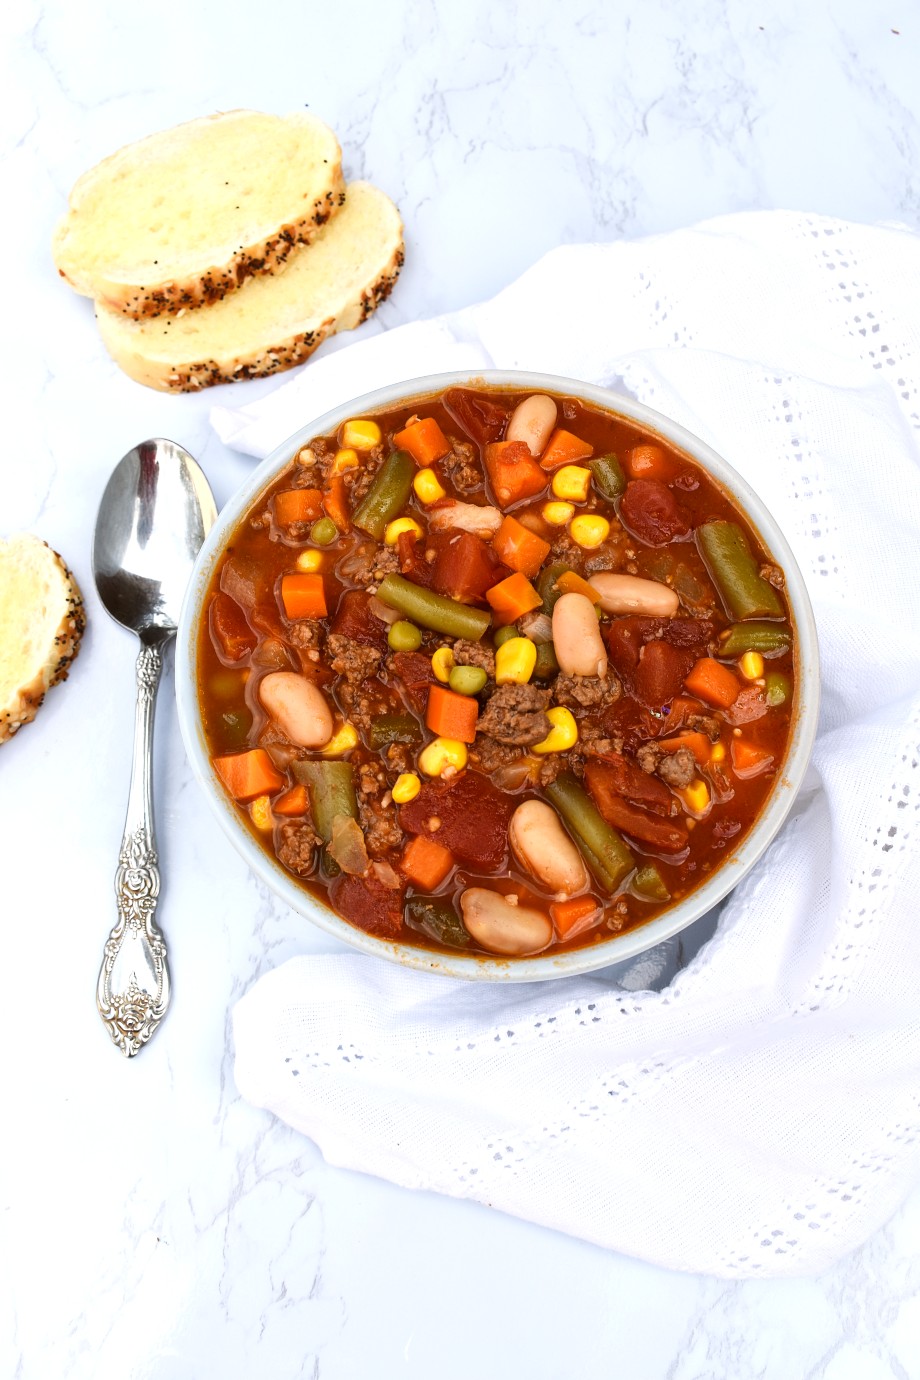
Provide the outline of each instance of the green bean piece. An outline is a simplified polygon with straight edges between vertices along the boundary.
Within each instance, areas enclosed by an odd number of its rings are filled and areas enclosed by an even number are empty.
[[[545,788],[546,795],[572,830],[588,862],[601,884],[611,893],[615,892],[627,874],[632,871],[635,865],[632,855],[620,835],[603,819],[590,797],[572,773],[564,772]]]
[[[723,520],[715,520],[704,524],[696,529],[697,544],[710,575],[730,615],[737,620],[783,616],[785,611],[776,590],[760,575],[757,562],[751,552],[745,535],[736,524]]]
[[[331,842],[334,818],[339,815],[359,819],[351,764],[345,761],[295,760],[292,764],[292,770],[295,776],[307,789],[313,826],[324,843]]]
[[[324,517],[315,522],[312,527],[310,533],[311,540],[318,545],[323,546],[329,545],[336,540],[339,534],[338,529],[332,519]]]
[[[386,459],[378,471],[368,492],[354,513],[352,520],[354,525],[378,541],[382,539],[387,523],[398,515],[407,502],[416,468],[415,462],[407,452],[396,450]]]
[[[543,613],[551,616],[556,602],[561,596],[562,592],[556,588],[556,582],[561,575],[570,571],[571,567],[563,562],[554,562],[542,570],[534,585],[543,600]]]
[[[652,901],[665,902],[670,899],[670,894],[658,868],[653,864],[648,864],[637,869],[632,885],[635,892],[642,898]]]
[[[497,629],[493,635],[493,641],[496,649],[508,641],[521,636],[517,627],[513,624],[508,624]]]
[[[788,625],[768,622],[752,621],[734,624],[726,631],[720,643],[720,654],[726,656],[740,655],[748,651],[754,651],[768,654],[787,650],[791,644],[791,631]]]
[[[412,623],[405,620],[398,620],[390,626],[388,633],[388,645],[393,651],[410,652],[418,649],[422,641],[422,635],[420,629]]]
[[[547,680],[557,675],[560,669],[552,641],[537,644],[537,654],[533,677],[538,680]]]
[[[480,639],[491,623],[491,615],[485,611],[469,606],[416,585],[401,575],[388,574],[378,588],[377,597],[389,607],[393,608],[421,626],[440,633],[475,641]]]
[[[479,667],[468,665],[455,666],[451,670],[449,676],[449,688],[457,693],[468,696],[474,696],[480,693],[485,686],[488,678],[485,670]]]
[[[613,501],[621,496],[626,486],[626,480],[620,463],[616,455],[611,453],[606,455],[592,459],[589,463],[595,488],[609,501]]]
[[[379,750],[394,743],[413,744],[420,743],[423,735],[420,724],[412,715],[398,713],[389,713],[375,717],[368,731],[368,743],[372,749]]]
[[[765,697],[767,705],[772,708],[778,707],[788,702],[791,697],[792,689],[789,677],[781,672],[768,672],[765,678]]]
[[[410,927],[447,946],[455,948],[465,948],[470,946],[470,937],[461,920],[447,900],[441,898],[414,896],[406,903],[404,914],[406,922]]]

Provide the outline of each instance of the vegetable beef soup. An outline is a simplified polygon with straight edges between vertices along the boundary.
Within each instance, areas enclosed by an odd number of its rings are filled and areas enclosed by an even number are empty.
[[[433,949],[514,957],[589,945],[652,919],[709,877],[748,833],[782,767],[790,732],[793,689],[793,639],[782,575],[737,508],[698,464],[634,423],[571,397],[453,388],[344,425],[304,446],[241,522],[215,570],[198,649],[202,718],[215,771],[265,851],[347,922],[374,935]]]

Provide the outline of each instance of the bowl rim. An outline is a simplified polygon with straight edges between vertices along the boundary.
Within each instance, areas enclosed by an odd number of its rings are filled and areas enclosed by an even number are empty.
[[[180,730],[193,772],[226,835],[256,875],[292,909],[351,948],[418,970],[476,981],[529,982],[579,975],[625,961],[676,935],[724,899],[773,843],[793,804],[807,769],[817,728],[820,692],[819,651],[815,621],[805,582],[792,551],[776,520],[747,481],[701,438],[654,409],[612,389],[563,376],[528,370],[466,370],[431,374],[389,384],[343,402],[306,423],[271,451],[221,509],[200,551],[185,596],[178,626],[175,681]],[[699,463],[739,506],[764,546],[781,565],[796,635],[795,647],[795,695],[788,751],[771,793],[745,839],[704,882],[679,903],[637,928],[555,956],[552,951],[522,959],[442,953],[370,935],[345,921],[304,889],[252,839],[234,803],[226,796],[211,765],[198,708],[196,670],[197,637],[204,596],[225,543],[247,509],[308,440],[338,428],[343,421],[457,386],[541,391],[577,397],[655,432]]]

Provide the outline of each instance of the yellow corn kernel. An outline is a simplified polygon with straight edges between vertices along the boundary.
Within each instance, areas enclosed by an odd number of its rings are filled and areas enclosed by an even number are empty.
[[[539,754],[544,754],[564,751],[574,746],[578,739],[578,729],[576,721],[570,710],[562,706],[550,708],[546,713],[553,727],[545,739],[531,747],[530,751]]]
[[[321,570],[323,563],[323,556],[320,551],[313,549],[309,549],[300,553],[296,561],[296,567],[298,571],[305,572],[315,572]]]
[[[394,547],[400,534],[411,533],[417,541],[423,536],[423,531],[420,525],[410,517],[400,517],[387,524],[384,534],[385,544]]]
[[[755,681],[764,674],[764,660],[762,655],[755,651],[747,651],[741,657],[738,664],[742,675],[746,680]]]
[[[357,467],[359,462],[357,451],[353,448],[349,447],[343,447],[338,450],[334,458],[331,473],[336,474],[341,473],[346,470]]]
[[[513,637],[502,643],[497,649],[495,655],[495,677],[497,686],[511,683],[524,684],[530,680],[536,664],[537,651],[535,643],[525,637]]]
[[[552,491],[557,499],[579,502],[584,502],[587,497],[591,480],[591,472],[587,467],[572,465],[564,465],[555,472],[552,482]]]
[[[361,451],[368,451],[380,443],[382,438],[380,427],[374,422],[368,419],[352,419],[345,422],[342,429],[341,442],[343,447],[350,448]]]
[[[448,683],[450,671],[454,664],[453,650],[447,646],[440,646],[431,657],[431,665],[437,680],[443,683]]]
[[[461,741],[438,737],[426,746],[418,756],[418,766],[425,775],[439,778],[448,766],[458,771],[466,767],[468,756],[467,746]]]
[[[569,529],[572,539],[579,545],[587,549],[595,548],[604,542],[610,532],[610,524],[607,519],[598,514],[582,514],[572,519]]]
[[[398,804],[408,803],[418,795],[421,788],[421,783],[418,776],[413,773],[401,773],[392,787],[392,797],[394,802]]]
[[[710,760],[717,763],[723,761],[726,756],[726,750],[721,741],[715,743],[712,747],[710,755]]]
[[[357,746],[359,739],[358,732],[350,722],[345,721],[338,727],[333,736],[321,751],[320,755],[329,758],[337,757]]]
[[[556,501],[558,502],[547,502],[542,509],[542,517],[550,524],[556,526],[565,526],[575,513],[575,509],[573,503]]]
[[[413,489],[420,502],[428,505],[446,497],[446,491],[441,484],[434,470],[428,467],[418,471],[413,478]]]
[[[710,805],[710,791],[705,781],[697,777],[689,786],[677,792],[687,809],[693,814],[698,816],[704,814]]]
[[[253,823],[257,829],[263,832],[269,832],[273,825],[273,820],[270,801],[268,795],[262,795],[255,798],[250,805],[250,812]]]

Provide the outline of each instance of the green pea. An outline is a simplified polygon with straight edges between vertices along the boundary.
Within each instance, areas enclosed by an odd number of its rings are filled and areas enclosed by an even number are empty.
[[[493,640],[496,647],[503,645],[506,642],[521,635],[514,624],[509,624],[498,629],[494,634]]]
[[[312,541],[318,545],[326,546],[335,541],[339,534],[335,524],[329,517],[323,517],[313,524],[310,534]]]
[[[388,633],[388,645],[393,651],[410,652],[415,651],[420,647],[422,640],[421,630],[408,620],[398,620],[390,626]]]
[[[449,688],[457,693],[469,696],[475,696],[483,689],[487,681],[487,675],[484,669],[474,666],[465,665],[452,667],[449,677]]]

